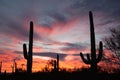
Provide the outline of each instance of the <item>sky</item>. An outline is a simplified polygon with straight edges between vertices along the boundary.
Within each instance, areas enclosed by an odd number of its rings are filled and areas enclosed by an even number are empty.
[[[6,70],[8,72],[12,71],[11,70],[11,65],[13,64],[13,60],[15,59],[17,63],[19,68],[21,68],[21,64],[25,64],[26,66],[26,61],[23,56],[23,43],[26,43],[28,46],[29,34],[29,25],[30,21],[33,21],[34,25],[34,37],[33,50],[34,54],[33,58],[33,71],[38,71],[43,68],[44,68],[47,63],[48,60],[56,58],[56,54],[60,54],[60,67],[67,68],[75,68],[75,67],[79,68],[84,66],[85,65],[81,60],[79,53],[82,52],[85,54],[90,52],[90,45],[89,16],[88,18],[89,11],[93,11],[95,29],[96,37],[96,45],[98,49],[98,45],[99,41],[102,41],[104,37],[109,36],[109,28],[116,28],[120,29],[120,7],[119,2],[120,4],[120,0],[0,0],[0,61],[1,61],[3,62],[3,66],[2,71]]]

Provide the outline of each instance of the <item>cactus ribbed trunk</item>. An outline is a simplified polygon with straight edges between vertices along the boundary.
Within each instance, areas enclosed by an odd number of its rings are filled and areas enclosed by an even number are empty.
[[[94,72],[98,71],[97,70],[97,63],[95,62],[96,63],[91,63],[91,70]]]
[[[95,40],[95,34],[94,30],[93,17],[92,12],[89,13],[90,25],[90,33],[91,39],[90,37],[91,41],[91,54],[92,60],[95,60],[96,58],[96,53]]]
[[[103,50],[103,46],[101,41],[100,40],[99,47],[99,52],[98,56],[96,56],[96,52],[95,39],[95,34],[94,29],[93,16],[91,10],[89,13],[90,27],[90,36],[91,42],[90,40],[91,44],[91,57],[88,53],[87,55],[87,59],[86,60],[81,52],[80,55],[84,63],[89,64],[90,64],[91,68],[92,71],[95,72],[97,71],[97,63],[100,62],[101,58],[102,58]]]
[[[33,45],[33,22],[30,22],[30,26],[29,39],[29,50],[28,54],[27,67],[27,72],[30,73],[32,72],[32,59],[33,51],[32,53]]]
[[[92,60],[91,64],[91,68],[93,71],[97,69],[97,64],[95,60],[96,60],[96,52],[95,39],[95,34],[94,29],[93,16],[91,11],[89,12],[90,26],[90,33],[91,39],[90,37],[91,41],[91,60]]]
[[[32,73],[32,60],[33,50],[32,52],[33,48],[33,22],[31,20],[30,24],[30,28],[29,37],[29,50],[27,52],[27,48],[26,44],[23,44],[23,49],[24,57],[27,61],[27,71],[28,73]]]

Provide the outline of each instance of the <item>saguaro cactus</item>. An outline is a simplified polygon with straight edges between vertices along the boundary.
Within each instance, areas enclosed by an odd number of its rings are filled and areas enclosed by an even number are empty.
[[[12,73],[17,72],[17,64],[14,58],[13,63],[12,67],[11,65],[12,71]]]
[[[57,64],[56,62],[56,68],[58,72],[59,70],[59,54],[57,54],[57,62],[56,60]]]
[[[27,72],[30,73],[32,72],[32,62],[33,48],[33,22],[31,20],[30,24],[30,28],[29,37],[29,50],[27,50],[27,48],[26,44],[23,44],[23,51],[24,57],[27,61]]]
[[[15,72],[17,72],[17,64],[14,58],[13,67]]]
[[[56,60],[52,60],[48,63],[51,64],[53,67],[54,72],[55,71],[59,71],[59,54],[57,54]]]
[[[57,69],[56,63],[57,63],[55,59],[53,63],[54,69],[52,70],[56,71]]]
[[[91,69],[92,71],[96,71],[97,69],[97,63],[101,60],[103,52],[103,45],[101,41],[100,40],[99,47],[99,52],[100,53],[96,54],[95,39],[94,26],[93,20],[93,16],[91,11],[89,12],[90,26],[90,30],[91,44],[91,57],[88,53],[87,55],[87,59],[85,58],[84,57],[82,53],[80,53],[80,55],[82,59],[85,64],[90,64],[91,65]]]
[[[0,72],[1,74],[2,66],[2,60],[0,63]]]

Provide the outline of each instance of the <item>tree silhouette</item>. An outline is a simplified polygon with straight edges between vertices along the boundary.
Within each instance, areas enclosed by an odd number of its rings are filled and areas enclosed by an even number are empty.
[[[96,53],[95,40],[94,26],[93,20],[93,16],[91,11],[89,12],[90,26],[90,30],[91,44],[91,57],[88,53],[87,55],[87,59],[86,60],[81,52],[80,55],[82,59],[85,64],[90,64],[91,66],[91,70],[94,72],[98,71],[97,70],[97,63],[101,60],[103,52],[103,46],[101,41],[100,40],[99,47],[99,53],[97,57]]]
[[[115,57],[119,59],[120,61],[120,28],[116,29],[115,28],[111,28],[110,30],[109,28],[110,33],[111,33],[109,37],[104,38],[105,48],[112,51],[114,53]]]

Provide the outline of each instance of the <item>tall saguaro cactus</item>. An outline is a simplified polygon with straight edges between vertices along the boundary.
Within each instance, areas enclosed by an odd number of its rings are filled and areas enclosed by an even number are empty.
[[[91,44],[91,56],[88,54],[87,53],[87,58],[84,58],[83,54],[81,52],[80,55],[82,59],[85,64],[90,64],[91,66],[91,70],[96,72],[97,70],[97,63],[99,63],[102,57],[103,51],[103,45],[101,41],[99,43],[99,52],[97,55],[96,52],[95,39],[94,25],[93,20],[93,15],[91,11],[89,12],[90,26],[90,30]]]
[[[27,61],[27,71],[28,73],[32,73],[32,62],[33,48],[33,22],[31,20],[30,24],[30,28],[29,37],[29,50],[27,50],[27,48],[26,44],[23,44],[23,51],[24,57]]]
[[[2,60],[0,63],[0,72],[1,74],[2,66]]]

